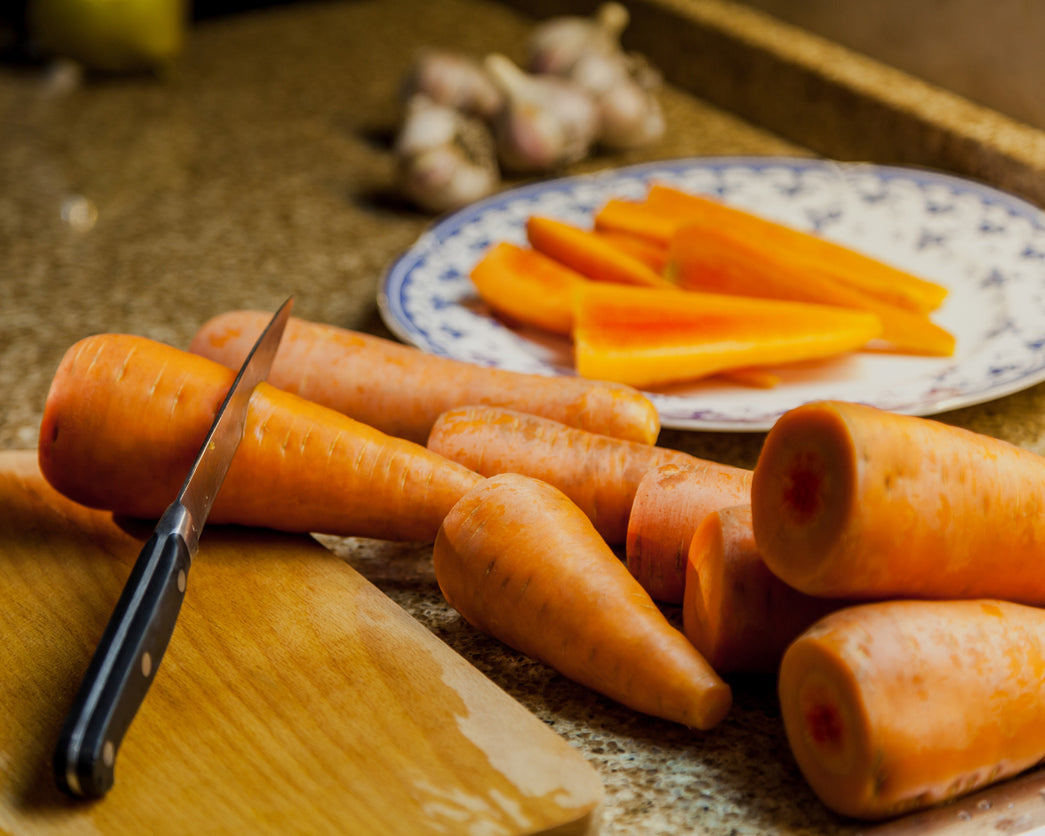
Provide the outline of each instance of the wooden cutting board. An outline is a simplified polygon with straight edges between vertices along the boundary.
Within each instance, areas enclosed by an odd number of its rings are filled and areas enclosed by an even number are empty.
[[[50,761],[65,714],[149,527],[119,527],[110,515],[76,506],[53,491],[39,475],[34,452],[0,452],[0,831],[11,834],[85,833],[219,833],[274,832],[360,834],[583,834],[596,832],[603,790],[600,779],[581,754],[462,659],[368,582],[312,539],[252,530],[212,528],[204,533],[176,630],[151,690],[124,740],[117,760],[115,786],[104,799],[91,803],[71,800],[56,790]]]

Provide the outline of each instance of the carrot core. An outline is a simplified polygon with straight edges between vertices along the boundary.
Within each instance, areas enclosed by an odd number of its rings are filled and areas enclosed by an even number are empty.
[[[809,460],[810,456],[805,456],[796,461],[788,475],[788,481],[784,491],[784,499],[788,507],[793,511],[794,515],[804,521],[813,517],[820,507],[821,503],[820,499],[822,487],[822,468]]]

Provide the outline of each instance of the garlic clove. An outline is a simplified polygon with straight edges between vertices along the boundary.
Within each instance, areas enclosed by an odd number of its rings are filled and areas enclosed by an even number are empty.
[[[655,94],[632,81],[628,81],[609,90],[598,99],[600,121],[598,137],[599,143],[608,149],[621,150],[632,149],[649,145],[661,139],[665,132],[666,126],[663,110]]]
[[[502,102],[501,93],[478,61],[461,54],[444,50],[429,48],[419,54],[403,83],[402,96],[407,101],[416,94],[423,94],[436,102],[467,114],[489,119],[500,109]]]
[[[579,160],[588,154],[595,140],[599,119],[594,101],[580,88],[568,80],[553,76],[529,75],[502,54],[488,55],[484,65],[505,98],[504,105],[494,121],[493,126],[499,157],[505,168],[518,172],[544,172]]]
[[[400,156],[411,156],[431,148],[441,146],[453,142],[459,129],[459,120],[456,112],[423,94],[414,94],[406,104],[404,117],[395,140],[395,152]]]
[[[630,20],[628,10],[618,2],[606,2],[599,6],[594,15],[590,17],[563,15],[550,18],[535,27],[527,43],[527,55],[525,66],[530,72],[541,74],[567,75],[581,55],[593,52],[612,52],[618,50],[620,37]]]

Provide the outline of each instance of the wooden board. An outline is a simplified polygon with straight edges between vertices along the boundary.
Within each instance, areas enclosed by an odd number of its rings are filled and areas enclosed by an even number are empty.
[[[232,527],[207,529],[192,568],[179,622],[156,679],[119,752],[115,787],[99,802],[70,800],[56,789],[50,762],[62,720],[150,525],[116,525],[111,516],[70,503],[43,482],[33,453],[0,451],[0,831],[11,834],[273,832],[360,834],[510,834],[544,832],[571,834],[596,833],[603,790],[598,775],[581,755],[349,567],[311,539]]]

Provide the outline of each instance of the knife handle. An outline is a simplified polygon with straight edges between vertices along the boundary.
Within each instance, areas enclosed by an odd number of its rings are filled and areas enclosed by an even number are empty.
[[[100,798],[113,786],[115,758],[122,739],[142,702],[153,679],[172,634],[184,596],[191,555],[182,533],[158,530],[146,543],[139,555],[88,668],[64,725],[54,757],[56,779],[60,789],[72,795],[85,798]]]

